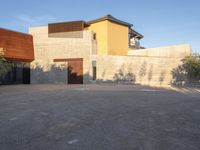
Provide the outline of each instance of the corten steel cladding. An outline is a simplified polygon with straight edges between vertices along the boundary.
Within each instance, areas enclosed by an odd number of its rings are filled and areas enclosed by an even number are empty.
[[[30,35],[13,31],[12,31],[5,29],[0,28],[0,47],[2,47],[5,51],[4,57],[8,60],[19,61],[30,62],[34,60],[34,54],[33,41],[33,37]]]
[[[83,84],[83,62],[81,61],[69,61],[68,64],[68,83],[71,84]]]
[[[75,21],[73,22],[68,22],[56,23],[52,23],[48,24],[48,32],[51,33],[67,32],[77,31],[81,31],[84,30],[85,22],[83,21]]]

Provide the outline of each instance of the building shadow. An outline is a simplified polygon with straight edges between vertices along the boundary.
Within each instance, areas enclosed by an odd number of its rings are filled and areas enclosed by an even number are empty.
[[[173,69],[171,73],[172,75],[172,79],[173,77],[171,84],[172,86],[183,87],[181,86],[192,87],[200,87],[200,78],[194,77],[191,72],[185,65],[186,64],[182,64],[180,65],[176,68]]]
[[[113,78],[114,82],[126,82],[135,83],[136,79],[135,73],[134,75],[129,69],[127,73],[123,70],[121,69],[123,68],[119,69],[117,73],[114,74]]]
[[[47,70],[43,69],[45,68],[39,65],[37,65],[33,68],[31,68],[31,83],[67,83],[67,77],[68,71],[66,67],[62,67],[58,66],[60,67],[53,65],[49,65]]]
[[[153,66],[152,63],[148,72],[148,83],[149,85],[151,81],[153,76]]]
[[[110,80],[106,79],[105,81],[104,77],[106,76],[106,70],[103,70],[102,77],[102,79],[97,79],[96,82],[99,83],[107,83],[122,84],[135,84],[136,80],[136,76],[133,72],[132,74],[131,65],[131,64],[126,68],[124,65],[124,63],[120,68],[120,69],[115,72],[111,75],[109,75],[113,77]]]
[[[120,84],[118,83],[129,84],[134,84],[136,79],[135,74],[131,73],[131,70],[128,70],[125,74],[125,72],[122,67],[118,70],[118,72],[114,74],[113,79],[109,80],[98,79],[94,80],[93,81],[93,77],[87,72],[82,75],[78,75],[77,73],[72,71],[72,68],[68,68],[67,66],[61,67],[63,66],[50,65],[46,68],[49,68],[45,70],[44,67],[43,67],[39,65],[35,65],[35,67],[33,68],[31,68],[31,83],[39,83],[43,84],[48,83],[62,83],[66,84],[71,82],[68,81],[69,77],[68,74],[71,74],[74,79],[75,80],[79,81],[82,79],[84,80],[84,83],[115,83]],[[83,83],[83,82],[77,83],[75,82],[71,84],[79,84]]]
[[[160,74],[159,80],[160,86],[162,85],[165,79],[166,73],[165,69],[164,71],[163,69]]]
[[[146,75],[147,71],[147,65],[146,61],[144,61],[141,66],[138,74],[140,79],[140,83],[142,83],[143,79]]]

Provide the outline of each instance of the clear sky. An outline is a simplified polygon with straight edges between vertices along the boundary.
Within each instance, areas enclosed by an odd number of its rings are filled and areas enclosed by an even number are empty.
[[[28,32],[28,27],[33,26],[46,25],[50,22],[68,21],[77,20],[91,20],[105,15],[110,14],[117,18],[133,24],[135,30],[144,35],[144,39],[141,42],[143,47],[155,47],[187,43],[192,45],[194,52],[200,52],[200,0],[5,0],[1,0],[0,17],[0,27],[1,27],[24,32]]]

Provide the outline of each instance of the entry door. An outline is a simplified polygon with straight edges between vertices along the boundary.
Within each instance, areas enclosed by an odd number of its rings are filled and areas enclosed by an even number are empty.
[[[30,84],[30,68],[26,67],[24,67],[23,70],[23,84]]]
[[[71,84],[83,84],[83,61],[69,61],[68,64],[68,83]]]

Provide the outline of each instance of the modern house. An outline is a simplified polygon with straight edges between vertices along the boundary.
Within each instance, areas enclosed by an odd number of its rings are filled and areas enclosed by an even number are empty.
[[[32,65],[32,74],[31,79],[32,83],[45,82],[55,82],[82,83],[87,83],[91,81],[96,79],[96,56],[114,55],[127,56],[129,50],[134,49],[139,49],[140,47],[139,40],[144,37],[132,28],[132,24],[117,19],[110,15],[106,16],[90,21],[78,21],[55,23],[51,23],[47,26],[37,27],[33,27],[29,29],[29,33],[33,36],[35,53],[35,59]],[[54,72],[56,68],[56,72]],[[59,74],[58,72],[59,67]]]
[[[11,83],[62,83],[77,84],[99,82],[128,82],[146,85],[160,86],[170,85],[173,79],[171,71],[180,64],[183,57],[187,56],[191,53],[191,49],[190,45],[182,45],[157,48],[145,49],[140,45],[140,41],[143,37],[141,34],[134,30],[133,25],[118,19],[110,15],[105,16],[91,21],[77,21],[50,23],[45,26],[33,27],[29,28],[29,35],[3,29],[0,30],[0,48],[5,49],[5,58],[13,64],[13,69],[4,79],[5,82],[11,81]]]

